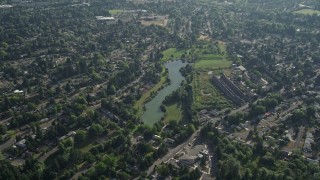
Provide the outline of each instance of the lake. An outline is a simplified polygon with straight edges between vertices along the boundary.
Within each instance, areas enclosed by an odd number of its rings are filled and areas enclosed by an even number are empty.
[[[181,82],[185,79],[181,74],[179,70],[186,65],[188,63],[184,63],[180,60],[175,60],[177,61],[172,61],[165,64],[165,66],[168,70],[168,76],[171,81],[170,85],[167,86],[157,92],[157,94],[152,100],[145,104],[146,109],[141,118],[144,123],[144,124],[152,126],[157,122],[160,121],[164,114],[160,109],[160,107],[162,103],[168,95],[169,95],[174,91],[178,89],[181,84]]]

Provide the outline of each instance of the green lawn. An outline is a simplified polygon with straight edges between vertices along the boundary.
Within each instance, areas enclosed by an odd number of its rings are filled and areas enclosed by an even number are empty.
[[[228,61],[226,58],[226,52],[227,54],[225,43],[221,42],[219,42],[218,46],[220,50],[221,54],[200,54],[198,59],[199,59],[195,64],[195,68],[198,69],[208,69],[212,70],[224,68],[227,68],[231,66],[231,61]]]
[[[207,6],[212,3],[212,0],[200,0],[196,1],[196,2],[202,5]]]
[[[227,68],[231,66],[231,61],[223,60],[201,60],[195,63],[195,68],[198,69],[209,69],[214,70],[216,69]]]
[[[94,145],[94,143],[91,143],[87,145],[81,148],[80,147],[80,151],[84,153],[89,152],[89,151]]]
[[[170,122],[169,121],[173,120],[177,121],[181,121],[183,116],[183,113],[181,109],[177,103],[169,105],[166,106],[166,111],[164,121],[166,124]]]
[[[162,52],[163,56],[164,57],[160,60],[165,61],[169,61],[169,60],[181,58],[182,54],[183,54],[187,51],[178,50],[175,48],[170,48]]]
[[[8,136],[10,137],[16,134],[17,133],[13,130],[8,130],[10,131],[7,131]]]
[[[202,54],[201,56],[200,54],[200,59],[203,60],[224,60],[224,57],[218,54]]]
[[[123,10],[117,9],[112,9],[114,10],[109,10],[109,12],[112,16],[113,15],[123,12]]]
[[[221,53],[225,54],[223,55],[226,56],[227,52],[225,43],[221,42],[218,44],[218,45],[220,49]]]
[[[311,15],[315,14],[320,15],[320,11],[318,10],[306,9],[302,9],[298,11],[294,11],[294,13],[303,14],[307,15]]]

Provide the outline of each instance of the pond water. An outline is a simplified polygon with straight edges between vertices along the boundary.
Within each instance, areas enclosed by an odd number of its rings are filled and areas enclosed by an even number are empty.
[[[184,78],[179,71],[181,67],[183,67],[188,64],[187,63],[183,63],[180,59],[175,61],[169,62],[165,64],[165,66],[168,70],[168,76],[171,81],[170,85],[169,85],[165,87],[161,90],[157,92],[157,94],[152,100],[145,104],[146,109],[141,118],[144,123],[144,124],[152,126],[157,122],[160,121],[164,114],[160,109],[160,107],[166,96],[170,95],[172,92],[178,89],[184,79]]]

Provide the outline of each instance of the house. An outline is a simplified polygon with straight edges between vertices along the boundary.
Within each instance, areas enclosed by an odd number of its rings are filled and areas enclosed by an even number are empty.
[[[44,118],[39,121],[40,123],[44,123],[49,121],[49,118]]]
[[[177,163],[178,161],[179,163],[179,161],[172,158],[170,160],[169,158],[168,164],[170,164],[176,168],[180,168],[180,167]]]
[[[72,131],[67,134],[68,137],[72,137],[72,136],[76,135],[76,132],[74,131]]]
[[[199,156],[191,156],[184,154],[186,155],[184,155],[179,158],[179,163],[186,165],[193,165],[195,163],[199,160]]]
[[[306,136],[305,142],[304,144],[303,151],[307,153],[310,152],[312,152],[312,143],[314,142],[312,133],[308,132],[307,131]]]
[[[214,115],[214,117],[219,115],[219,112],[218,111],[214,109],[215,110],[211,110],[210,113],[213,117]]]
[[[59,140],[63,140],[67,138],[72,137],[77,134],[76,133],[75,131],[72,131],[70,132],[66,135],[59,138]]]
[[[26,139],[23,139],[17,143],[16,142],[16,146],[20,147],[21,148],[26,148]]]
[[[200,111],[200,113],[201,115],[209,113],[208,112],[208,110],[204,109]]]
[[[225,95],[227,97],[232,101],[237,104],[240,105],[245,103],[244,99],[246,99],[245,95],[242,93],[240,89],[236,86],[235,86],[223,73],[221,77],[217,76],[212,76],[212,80],[213,82]]]
[[[209,155],[209,154],[208,150],[202,150],[201,149],[200,154],[206,157],[210,156]]]
[[[246,68],[245,67],[241,65],[242,66],[238,66],[237,69],[239,69],[241,71],[246,71]]]
[[[96,19],[99,20],[112,21],[116,20],[115,19],[114,17],[110,17],[100,16],[96,16]]]
[[[319,160],[311,159],[312,158],[307,158],[307,161],[311,163],[318,164],[319,162]]]
[[[153,135],[153,139],[156,140],[160,140],[161,138],[161,136],[157,135]]]
[[[15,89],[14,94],[20,94],[24,92],[25,91],[20,90],[16,90]]]
[[[139,143],[140,142],[144,140],[144,137],[142,136],[137,136],[136,139]]]
[[[23,154],[24,155],[22,156],[27,158],[28,157],[32,157],[33,153],[29,151],[27,151]]]
[[[292,154],[292,152],[290,151],[285,150],[281,150],[279,153],[279,157],[282,158],[286,158],[291,156]]]
[[[176,141],[170,138],[167,138],[162,141],[167,145],[170,146],[172,146],[175,142]]]
[[[285,137],[286,137],[292,142],[293,141],[292,134],[292,133],[287,130],[284,132],[286,133]]]

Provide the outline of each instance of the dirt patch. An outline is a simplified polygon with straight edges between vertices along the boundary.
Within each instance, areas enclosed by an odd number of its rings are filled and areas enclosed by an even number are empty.
[[[167,25],[168,21],[168,17],[166,16],[152,16],[150,17],[142,17],[140,20],[141,24],[145,26],[156,25],[165,27]]]
[[[199,40],[209,41],[211,38],[207,35],[203,35],[201,34],[198,39]]]
[[[201,90],[201,95],[204,96],[211,96],[211,93],[208,93],[203,90]]]

